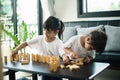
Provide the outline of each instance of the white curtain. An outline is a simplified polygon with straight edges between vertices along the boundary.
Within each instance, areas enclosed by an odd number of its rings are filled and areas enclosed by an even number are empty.
[[[41,2],[42,7],[43,11],[43,22],[50,16],[54,16],[55,14],[54,8],[55,0],[40,0]]]
[[[55,14],[54,8],[55,0],[48,0],[48,4],[50,13],[50,15],[54,16]]]

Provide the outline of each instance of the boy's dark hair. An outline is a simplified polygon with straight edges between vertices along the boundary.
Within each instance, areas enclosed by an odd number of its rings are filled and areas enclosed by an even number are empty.
[[[43,28],[49,30],[47,31],[51,30],[54,31],[59,30],[58,36],[61,40],[62,39],[61,36],[62,35],[64,30],[65,28],[64,23],[60,20],[57,18],[53,16],[52,16],[48,17],[48,19],[44,22],[43,27]],[[63,37],[64,36],[62,36],[62,37]]]
[[[99,30],[101,29],[94,31],[93,30],[90,34],[91,38],[91,43],[90,43],[96,51],[97,52],[101,53],[102,52],[104,51],[106,45],[107,39],[107,35],[106,35],[104,30]]]

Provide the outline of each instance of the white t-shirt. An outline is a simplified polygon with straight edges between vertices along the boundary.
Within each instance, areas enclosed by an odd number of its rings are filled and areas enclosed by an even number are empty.
[[[64,44],[64,48],[69,48],[73,50],[78,56],[79,57],[85,57],[89,55],[90,56],[94,58],[95,58],[95,50],[89,51],[87,50],[83,47],[82,46],[80,42],[80,37],[83,35],[77,35],[72,37]]]
[[[36,50],[37,52],[38,53],[42,55],[46,55],[53,56],[51,55],[58,56],[62,56],[63,53],[64,55],[63,48],[63,43],[57,36],[54,41],[50,42],[46,42],[45,37],[46,36],[41,35],[31,40],[27,41],[27,43],[29,47]]]

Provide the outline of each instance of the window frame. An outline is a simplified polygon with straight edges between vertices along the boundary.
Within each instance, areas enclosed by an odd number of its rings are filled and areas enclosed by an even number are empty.
[[[38,4],[37,3],[38,11],[38,35],[42,35],[43,33],[42,22],[43,24],[43,19],[42,15],[43,15],[41,1],[39,0],[37,0]],[[15,0],[11,0],[13,4],[13,20],[14,32],[15,36],[18,32],[17,27],[17,1]]]
[[[83,0],[77,0],[77,17],[80,18],[93,17],[116,17],[120,16],[120,10],[112,11],[105,11],[97,12],[93,12],[83,13],[83,7],[84,3],[83,5]]]

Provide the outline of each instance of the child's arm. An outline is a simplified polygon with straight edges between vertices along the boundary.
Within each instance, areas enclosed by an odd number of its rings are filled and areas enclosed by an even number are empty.
[[[69,62],[69,59],[67,55],[65,54],[63,54],[62,57],[63,63],[65,64]]]
[[[74,51],[69,48],[64,48],[65,53],[67,53],[71,55],[71,59],[72,57],[74,59],[78,57],[76,54],[77,53],[72,52]]]
[[[21,44],[12,51],[12,54],[13,56],[18,53],[18,51],[27,46],[28,45],[27,42],[24,42]]]

